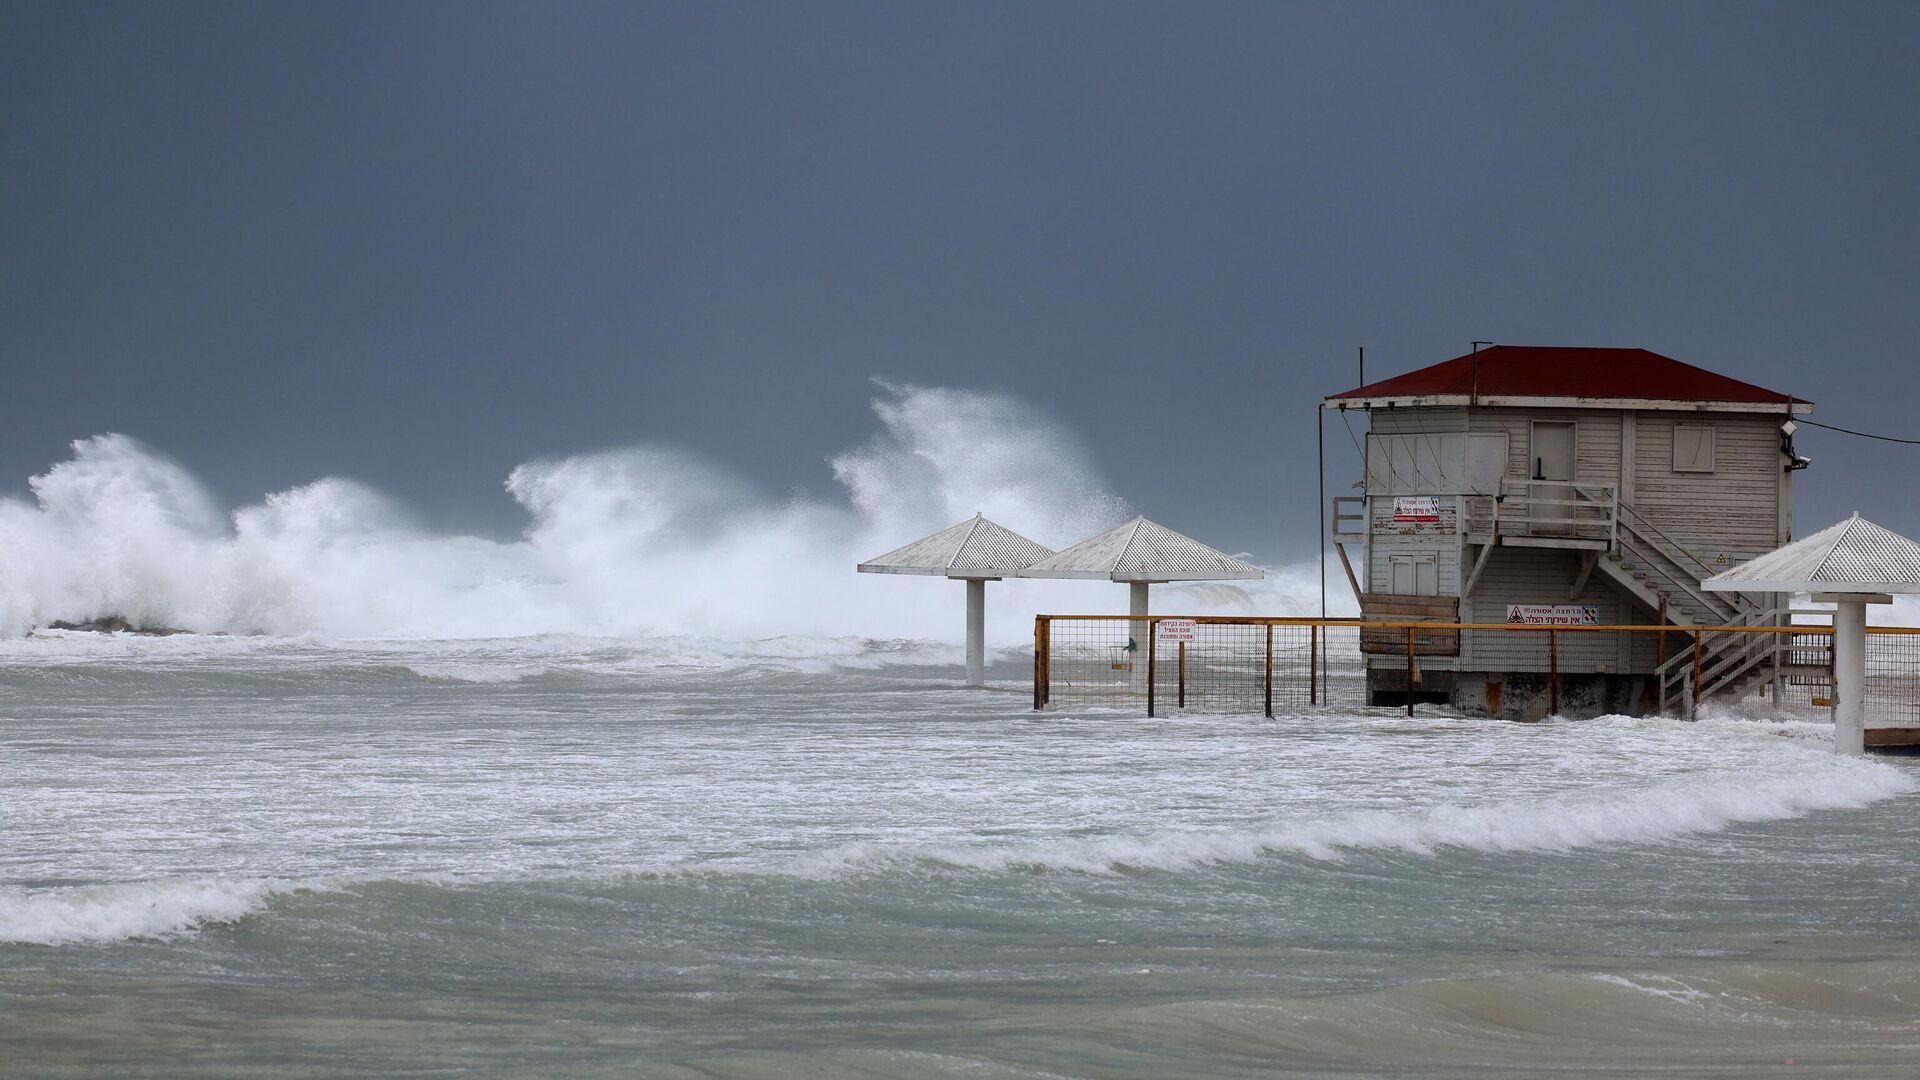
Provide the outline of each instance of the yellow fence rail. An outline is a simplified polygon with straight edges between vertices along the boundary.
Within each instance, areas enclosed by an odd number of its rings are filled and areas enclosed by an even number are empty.
[[[1592,635],[1610,636],[1631,663],[1600,669],[1614,675],[1653,679],[1655,706],[1668,703],[1660,679],[1671,679],[1675,697],[1687,711],[1708,693],[1735,694],[1765,688],[1776,705],[1815,709],[1831,705],[1831,625],[1805,623],[1761,626],[1565,625],[1230,616],[1038,615],[1035,619],[1033,697],[1035,710],[1062,705],[1143,708],[1150,717],[1174,710],[1274,715],[1276,708],[1369,704],[1367,671],[1404,670],[1404,699],[1411,716],[1424,665],[1452,666],[1465,638],[1485,652],[1497,635],[1539,635],[1519,669],[1544,680],[1548,713],[1560,713],[1563,676],[1594,674]],[[1920,724],[1920,627],[1869,627],[1869,713],[1886,722]]]

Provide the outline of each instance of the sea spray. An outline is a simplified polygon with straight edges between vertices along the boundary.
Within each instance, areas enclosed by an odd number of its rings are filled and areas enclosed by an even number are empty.
[[[641,446],[523,464],[508,476],[506,490],[529,514],[524,539],[507,543],[430,533],[404,505],[352,479],[323,478],[224,515],[193,475],[133,438],[107,434],[74,442],[72,457],[31,480],[32,501],[0,500],[0,633],[109,614],[203,632],[424,638],[505,637],[552,633],[629,637],[680,634],[746,638],[799,633],[946,640],[959,636],[957,585],[937,579],[862,579],[851,572],[856,561],[980,511],[1052,547],[1065,545],[1122,519],[1128,511],[1073,434],[1032,406],[1006,395],[880,383],[873,405],[882,429],[867,442],[832,459],[836,498],[772,497],[744,479],[677,447]],[[988,633],[1000,643],[1024,640],[1036,609],[1119,610],[1121,591],[1096,583],[1010,581],[994,586]],[[1162,610],[1303,613],[1316,607],[1311,569],[1294,568],[1263,584],[1166,587]]]

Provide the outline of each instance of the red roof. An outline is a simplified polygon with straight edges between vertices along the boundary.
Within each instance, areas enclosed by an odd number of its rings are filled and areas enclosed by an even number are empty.
[[[1497,345],[1329,397],[1327,401],[1465,397],[1513,399],[1565,398],[1807,405],[1805,400],[1740,381],[1642,349]]]

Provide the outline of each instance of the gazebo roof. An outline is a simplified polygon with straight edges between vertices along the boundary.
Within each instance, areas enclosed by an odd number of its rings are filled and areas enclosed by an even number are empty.
[[[857,565],[858,573],[934,575],[963,579],[989,579],[1013,576],[1031,563],[1051,555],[1052,551],[978,514],[972,518]]]
[[[1228,580],[1264,578],[1263,570],[1139,516],[1132,521],[1039,560],[1020,572],[1023,577],[1096,579],[1120,582],[1160,582],[1190,580]]]
[[[1866,520],[1856,512],[1850,518],[1706,580],[1704,587],[1714,591],[1855,593],[1866,594],[1920,593],[1920,544]]]

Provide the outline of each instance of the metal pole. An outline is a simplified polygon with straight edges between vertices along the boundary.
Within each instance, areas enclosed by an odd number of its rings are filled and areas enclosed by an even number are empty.
[[[1309,682],[1310,700],[1310,705],[1317,705],[1319,700],[1318,695],[1318,678],[1319,626],[1315,625],[1310,628],[1310,678]],[[1269,636],[1271,633],[1271,625],[1269,625]]]
[[[1033,707],[1037,711],[1043,707],[1044,701],[1042,666],[1046,648],[1045,635],[1046,615],[1036,615],[1034,635],[1033,684]]]
[[[985,685],[984,616],[984,592],[986,582],[982,579],[967,579],[965,583],[966,589],[966,682],[968,686],[979,687]]]
[[[1324,402],[1316,407],[1317,472],[1318,490],[1317,500],[1318,520],[1317,545],[1319,553],[1319,572],[1320,616],[1323,620],[1327,617],[1326,578],[1326,553],[1327,531],[1326,524],[1327,502],[1325,491],[1324,460]]]
[[[1667,637],[1664,627],[1668,620],[1668,595],[1661,592],[1660,597],[1658,616],[1659,623],[1663,628],[1657,636],[1656,668],[1664,667],[1666,659],[1666,643]]]
[[[1557,642],[1557,629],[1549,629],[1550,659],[1550,703],[1549,716],[1557,716],[1560,712],[1560,690]]]
[[[1045,632],[1041,638],[1041,647],[1044,651],[1041,655],[1041,705],[1052,705],[1054,701],[1054,621],[1049,618],[1044,627]]]
[[[1148,653],[1147,672],[1147,717],[1155,718],[1155,695],[1156,655],[1155,640],[1156,634],[1153,620],[1147,622],[1147,649]]]
[[[1269,622],[1265,626],[1264,708],[1264,714],[1268,719],[1273,716],[1272,698],[1273,680],[1273,625]]]
[[[1691,698],[1693,704],[1697,706],[1702,697],[1702,692],[1704,629],[1696,625],[1694,635],[1692,677],[1693,684]]]
[[[1184,709],[1186,705],[1187,644],[1183,639],[1178,644],[1178,706]]]
[[[1769,690],[1773,704],[1778,706],[1784,698],[1785,676],[1783,668],[1787,651],[1780,643],[1784,641],[1790,646],[1792,639],[1791,635],[1773,635],[1772,640],[1771,658],[1772,674]],[[1790,598],[1782,594],[1772,594],[1770,606],[1777,611],[1784,611]],[[1791,620],[1790,614],[1776,614],[1773,625],[1782,626],[1788,625]]]
[[[1406,631],[1406,713],[1408,717],[1414,717],[1415,647],[1415,631],[1410,624]]]

